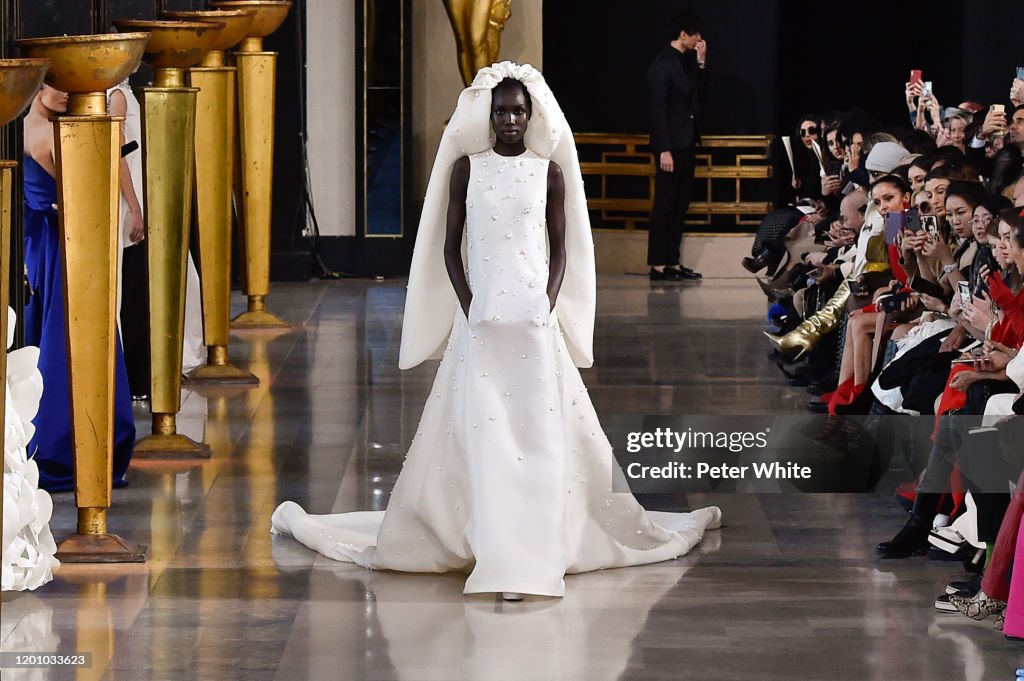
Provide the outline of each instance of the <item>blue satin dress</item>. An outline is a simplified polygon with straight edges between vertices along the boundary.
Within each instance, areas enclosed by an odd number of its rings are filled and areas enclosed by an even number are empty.
[[[40,487],[51,492],[74,490],[74,475],[64,315],[63,278],[58,217],[54,204],[57,200],[56,180],[33,159],[26,154],[23,166],[25,267],[31,293],[26,304],[24,318],[26,343],[40,348],[39,368],[43,379],[43,391],[38,412],[33,421],[36,431],[29,445],[29,455],[35,457],[40,473]],[[115,357],[114,440],[113,480],[115,486],[122,486],[134,446],[135,427],[123,354],[118,338]]]

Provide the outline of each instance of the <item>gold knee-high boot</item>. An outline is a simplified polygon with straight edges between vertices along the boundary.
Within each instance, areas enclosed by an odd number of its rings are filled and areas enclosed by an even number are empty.
[[[777,336],[764,332],[764,334],[783,355],[786,359],[792,361],[798,359],[807,352],[813,349],[822,337],[837,327],[851,292],[848,283],[844,281],[829,300],[820,310],[803,321],[797,328],[782,336]]]

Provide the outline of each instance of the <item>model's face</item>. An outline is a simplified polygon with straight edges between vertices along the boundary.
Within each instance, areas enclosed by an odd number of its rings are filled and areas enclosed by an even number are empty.
[[[826,135],[827,142],[830,152],[838,161],[845,161],[845,152],[839,140],[838,130],[832,130]]]
[[[935,178],[925,183],[925,190],[929,195],[929,199],[936,216],[941,217],[945,217],[945,195],[951,180],[947,178]]]
[[[894,186],[887,183],[883,183],[874,186],[872,190],[872,201],[877,208],[880,214],[884,217],[891,212],[898,212],[903,210],[904,198],[904,193]]]
[[[974,211],[973,217],[971,221],[972,232],[975,239],[979,244],[989,244],[990,240],[988,230],[994,216],[985,207],[979,206]]]
[[[972,236],[973,232],[971,221],[973,217],[973,208],[959,196],[951,196],[946,199],[946,216],[947,220],[954,231],[960,239],[968,239]]]
[[[925,170],[915,166],[911,166],[908,171],[908,179],[914,192],[918,191],[924,187],[925,178],[927,174]]]
[[[818,140],[819,132],[819,128],[817,122],[806,120],[800,123],[800,138],[806,148],[811,149],[814,142]]]
[[[68,94],[44,84],[42,87],[38,96],[43,106],[53,112],[62,113],[67,111],[68,98]]]
[[[1024,144],[1024,110],[1019,110],[1014,113],[1010,122],[1009,131],[1009,138],[1011,143],[1020,144]]]
[[[505,144],[516,144],[522,141],[527,129],[529,116],[525,96],[521,87],[498,87],[493,93],[491,120],[492,127],[498,139]]]

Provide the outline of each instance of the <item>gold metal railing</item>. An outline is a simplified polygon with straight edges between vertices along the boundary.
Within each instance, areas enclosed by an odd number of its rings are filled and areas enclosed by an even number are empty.
[[[756,226],[772,208],[772,170],[771,148],[774,136],[764,135],[743,136],[704,136],[696,154],[695,180],[687,224],[720,227],[727,231],[746,226]],[[589,208],[596,218],[594,228],[632,231],[648,221],[654,191],[654,158],[648,147],[648,135],[577,133],[575,137],[581,160],[581,168],[585,181]]]

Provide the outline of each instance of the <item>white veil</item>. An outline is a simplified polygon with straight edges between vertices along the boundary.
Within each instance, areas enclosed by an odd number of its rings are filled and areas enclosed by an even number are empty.
[[[524,142],[529,150],[558,164],[564,176],[566,227],[565,232],[566,270],[555,308],[573,362],[581,368],[593,365],[593,330],[596,295],[596,282],[592,235],[576,148],[571,130],[564,115],[540,72],[529,65],[501,62],[480,70],[471,85],[461,93],[456,109],[442,136],[428,184],[413,255],[405,307],[399,363],[400,369],[409,369],[428,359],[439,357],[452,329],[456,314],[462,313],[445,268],[443,253],[451,171],[456,159],[490,149],[495,144],[490,122],[492,89],[505,78],[519,79],[526,87],[532,101],[532,112]]]

